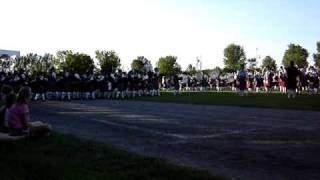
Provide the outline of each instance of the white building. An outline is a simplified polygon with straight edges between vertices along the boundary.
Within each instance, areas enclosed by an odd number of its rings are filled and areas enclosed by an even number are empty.
[[[13,58],[16,57],[20,57],[20,51],[6,50],[1,50],[0,48],[0,58],[6,57],[5,58],[9,57]]]

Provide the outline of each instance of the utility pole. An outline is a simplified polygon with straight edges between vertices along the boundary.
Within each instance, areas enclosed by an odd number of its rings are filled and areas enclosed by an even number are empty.
[[[256,62],[258,66],[258,60],[262,59],[261,58],[258,54],[258,48],[256,48]]]

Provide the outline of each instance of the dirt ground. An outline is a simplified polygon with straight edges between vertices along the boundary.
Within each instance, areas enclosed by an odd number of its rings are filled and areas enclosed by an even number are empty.
[[[33,120],[41,120],[51,123],[56,131],[112,144],[117,147],[144,155],[166,159],[173,163],[185,165],[208,170],[214,174],[222,175],[231,179],[268,180],[301,179],[305,180],[320,179],[320,112],[282,110],[255,108],[249,108],[214,106],[177,104],[131,101],[112,101],[99,100],[95,101],[88,101],[32,103],[31,110]]]

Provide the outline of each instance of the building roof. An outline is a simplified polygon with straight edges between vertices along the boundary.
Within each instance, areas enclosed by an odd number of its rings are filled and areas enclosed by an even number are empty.
[[[12,57],[13,56],[20,57],[20,51],[8,50],[4,50],[0,49],[0,57],[4,56],[8,56]]]

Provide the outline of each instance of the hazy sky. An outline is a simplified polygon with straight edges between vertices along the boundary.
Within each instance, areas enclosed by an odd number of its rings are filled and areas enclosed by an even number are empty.
[[[42,54],[46,52],[54,53],[58,50],[69,49],[75,51],[87,53],[94,57],[94,50],[115,50],[121,58],[123,64],[127,67],[136,56],[142,55],[151,60],[153,64],[162,56],[171,55],[178,56],[178,61],[184,69],[190,63],[195,65],[197,56],[202,56],[203,68],[212,68],[216,66],[223,66],[223,50],[229,43],[236,43],[243,46],[248,57],[256,57],[256,47],[260,56],[270,55],[280,63],[288,43],[298,43],[308,49],[310,53],[316,52],[316,41],[320,41],[320,0],[314,0],[0,0],[0,49],[20,50],[22,54],[33,52]],[[311,55],[309,61],[312,62]]]

